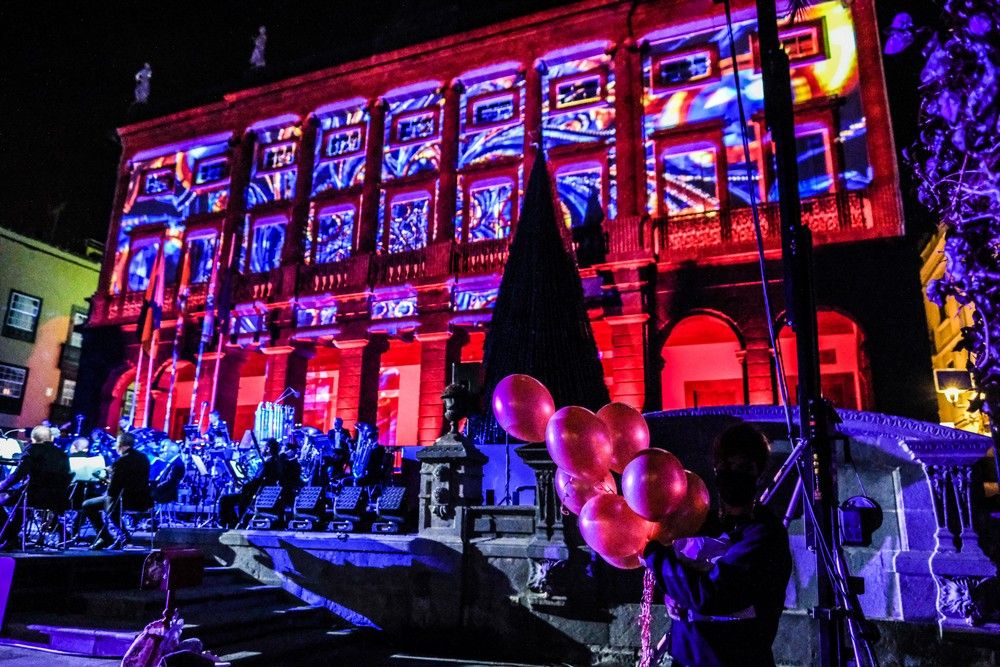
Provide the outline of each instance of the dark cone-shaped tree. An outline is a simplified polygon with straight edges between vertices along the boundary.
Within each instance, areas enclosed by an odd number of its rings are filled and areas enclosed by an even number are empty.
[[[517,373],[532,375],[550,390],[557,408],[577,404],[595,411],[610,401],[595,341],[585,306],[582,284],[576,264],[561,235],[543,151],[538,150],[532,167],[519,220],[513,238],[484,346],[485,398],[486,413],[483,425],[483,435],[486,442],[503,442],[504,434],[492,416],[491,399],[494,388],[506,376]]]

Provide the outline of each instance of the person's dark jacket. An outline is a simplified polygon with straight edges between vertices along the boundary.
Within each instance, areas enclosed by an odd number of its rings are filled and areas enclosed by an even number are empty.
[[[175,503],[178,498],[178,488],[185,475],[185,466],[182,457],[178,455],[164,465],[162,469],[154,480],[151,491],[152,499],[157,503]]]
[[[670,653],[677,665],[706,667],[742,665],[769,666],[775,664],[772,649],[783,607],[792,564],[787,531],[779,518],[764,507],[757,507],[748,519],[726,530],[732,544],[708,572],[698,570],[680,561],[672,548],[653,542],[647,547],[644,558],[666,595],[680,608],[682,617],[689,611],[701,616],[723,617],[740,614],[749,608],[753,608],[753,618],[738,620],[693,620],[689,617],[672,621]]]
[[[122,500],[122,508],[128,511],[139,511],[146,510],[152,507],[153,503],[150,493],[149,480],[150,463],[147,457],[133,448],[129,448],[112,466],[107,496],[114,500],[120,496]]]
[[[57,511],[65,511],[69,506],[69,488],[72,478],[68,457],[61,449],[50,442],[30,443],[14,472],[0,483],[0,492],[6,492],[27,477],[28,505],[33,508]]]

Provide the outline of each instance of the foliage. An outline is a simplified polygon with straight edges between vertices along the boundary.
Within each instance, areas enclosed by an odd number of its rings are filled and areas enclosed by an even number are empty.
[[[993,0],[950,0],[943,5],[944,27],[930,38],[924,49],[926,64],[921,75],[921,98],[919,138],[906,154],[918,177],[920,201],[938,214],[945,229],[946,272],[943,278],[930,283],[927,296],[940,305],[950,295],[961,305],[974,304],[975,310],[974,326],[963,329],[962,346],[971,352],[971,365],[978,384],[984,392],[994,425],[1000,420],[1000,284],[1000,86],[997,76],[1000,68],[1000,3]]]

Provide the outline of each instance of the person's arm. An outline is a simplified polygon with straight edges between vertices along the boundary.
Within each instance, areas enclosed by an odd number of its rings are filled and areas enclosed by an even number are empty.
[[[686,565],[678,559],[672,548],[661,547],[652,551],[647,557],[647,564],[653,568],[666,594],[682,606],[707,615],[723,615],[740,611],[752,605],[758,585],[769,577],[774,557],[777,536],[773,535],[765,526],[758,524],[747,528],[742,540],[733,544],[707,573]]]
[[[25,454],[13,472],[0,483],[0,493],[5,493],[13,486],[18,483],[30,474],[33,460],[29,448],[29,452]]]
[[[126,474],[123,469],[125,464],[125,457],[121,457],[112,464],[108,483],[107,496],[113,500],[117,499],[123,489],[122,479]]]

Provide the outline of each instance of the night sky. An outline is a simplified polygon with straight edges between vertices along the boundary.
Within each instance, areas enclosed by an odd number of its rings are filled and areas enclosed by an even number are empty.
[[[220,98],[221,93],[245,86],[252,39],[260,24],[268,27],[266,80],[279,78],[503,20],[536,10],[570,3],[566,0],[497,0],[490,2],[427,0],[365,0],[361,2],[290,3],[271,0],[252,2],[206,0],[196,3],[105,2],[71,3],[36,0],[4,3],[0,9],[2,96],[0,131],[0,225],[78,251],[85,237],[105,241],[120,149],[114,129],[127,122],[136,71],[148,60],[154,69],[149,116]],[[893,114],[900,146],[912,140],[918,58],[912,49],[906,56],[894,58],[888,73],[890,98],[899,112]],[[930,0],[879,0],[880,22],[885,25],[903,7],[917,18],[934,13]]]

